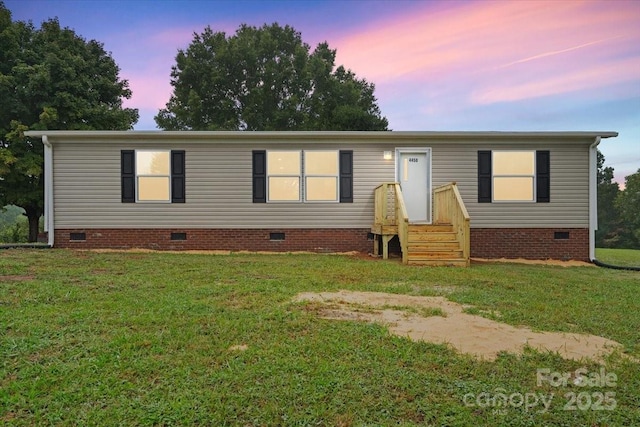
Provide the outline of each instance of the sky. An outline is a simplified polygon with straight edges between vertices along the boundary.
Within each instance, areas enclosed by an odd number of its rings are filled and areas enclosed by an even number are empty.
[[[201,33],[206,26],[231,36],[241,24],[259,26],[276,22],[294,27],[311,49],[324,40],[337,52],[336,62],[375,85],[378,103],[392,130],[445,131],[542,131],[546,130],[617,131],[620,136],[603,140],[599,147],[615,171],[615,180],[622,184],[625,176],[640,170],[640,0],[579,1],[575,0],[430,1],[304,0],[272,1],[116,0],[4,0],[15,20],[32,21],[36,26],[53,16],[84,38],[101,41],[121,69],[120,77],[127,80],[134,95],[123,104],[141,112],[135,130],[157,129],[153,118],[171,97],[170,73],[178,50],[187,48],[195,33]]]

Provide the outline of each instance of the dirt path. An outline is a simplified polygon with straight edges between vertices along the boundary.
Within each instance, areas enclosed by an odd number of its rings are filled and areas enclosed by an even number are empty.
[[[333,293],[301,293],[295,297],[295,301],[308,301],[320,304],[319,316],[323,318],[342,320],[357,320],[378,323],[387,326],[392,333],[415,340],[421,340],[441,344],[449,344],[459,351],[489,360],[495,359],[498,353],[503,351],[520,354],[526,345],[539,350],[557,352],[564,358],[578,360],[585,358],[597,360],[617,349],[623,349],[620,343],[598,336],[569,333],[535,332],[527,328],[516,327],[475,315],[464,313],[462,305],[450,301],[442,297],[423,297],[370,292],[357,292],[342,291]],[[445,315],[422,316],[414,311],[427,310]]]

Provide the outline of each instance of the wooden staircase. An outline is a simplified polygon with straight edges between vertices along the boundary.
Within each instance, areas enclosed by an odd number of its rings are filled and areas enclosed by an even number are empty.
[[[443,266],[467,266],[467,261],[464,257],[464,253],[461,242],[457,239],[457,234],[454,230],[452,224],[425,225],[409,223],[408,228],[407,259],[407,264],[420,265]]]
[[[470,250],[469,239],[470,230],[469,225],[469,217],[458,191],[455,183],[448,184],[434,189],[434,224],[424,224],[410,223],[407,215],[402,192],[398,183],[383,183],[375,189],[375,215],[374,224],[371,230],[375,237],[375,253],[379,251],[379,241],[383,246],[383,258],[388,258],[388,243],[396,234],[400,241],[403,263],[413,265],[446,266],[455,266],[464,267],[469,266],[469,254]]]

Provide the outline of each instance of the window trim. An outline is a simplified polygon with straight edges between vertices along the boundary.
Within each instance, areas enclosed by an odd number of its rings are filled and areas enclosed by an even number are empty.
[[[135,175],[135,202],[144,204],[149,203],[159,203],[163,204],[168,203],[172,203],[172,171],[171,156],[172,158],[171,150],[163,149],[148,149],[138,149],[134,150],[135,162],[134,177]],[[138,168],[139,164],[138,159],[138,153],[142,152],[157,153],[168,153],[168,164],[167,166],[168,174],[138,174]],[[168,192],[168,196],[166,200],[141,200],[139,195],[140,191],[140,184],[139,178],[167,178]]]
[[[304,194],[304,203],[340,203],[340,150],[330,150],[326,149],[322,150],[313,150],[302,150],[302,161],[303,167],[302,174],[304,178],[304,187],[300,189]],[[336,172],[334,175],[324,174],[306,174],[306,167],[307,153],[320,153],[336,153],[336,161],[335,168]],[[336,184],[335,199],[317,200],[308,200],[307,183],[307,178],[334,178]]]
[[[491,150],[491,203],[537,203],[537,150],[521,150]],[[495,178],[531,178],[532,184],[532,196],[530,200],[507,200],[501,199],[497,200],[495,197]],[[494,172],[496,163],[495,158],[495,153],[524,153],[522,152],[531,153],[533,157],[533,167],[532,174],[497,174]]]
[[[304,176],[303,171],[303,161],[302,154],[303,150],[287,150],[283,149],[269,150],[267,148],[265,158],[265,167],[266,189],[266,203],[303,203],[302,194],[303,188],[302,177]],[[269,173],[269,159],[270,153],[276,153],[278,152],[285,152],[290,153],[294,152],[298,153],[299,165],[299,173],[297,176],[292,174],[273,174]],[[272,200],[271,198],[270,177],[293,178],[298,178],[298,200]]]

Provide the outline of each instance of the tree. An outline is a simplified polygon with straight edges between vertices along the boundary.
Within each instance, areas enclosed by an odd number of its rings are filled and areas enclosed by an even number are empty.
[[[321,43],[311,54],[309,45],[303,43],[300,34],[291,27],[272,24],[260,28],[242,25],[233,36],[227,37],[224,32],[214,32],[208,26],[201,35],[196,33],[187,50],[179,50],[171,74],[172,95],[165,108],[160,110],[154,119],[160,128],[169,130],[387,130],[388,122],[381,114],[374,93],[375,86],[363,79],[358,79],[355,74],[341,66],[335,67],[335,50],[331,50],[326,43]]]
[[[619,215],[617,206],[615,202],[619,192],[619,184],[613,181],[614,175],[614,169],[611,167],[604,167],[605,157],[598,149],[597,158],[597,188],[598,198],[597,202],[598,220],[598,229],[596,233],[596,246],[601,247],[614,247],[619,239],[618,233],[619,225]]]
[[[122,107],[122,99],[132,97],[127,81],[119,79],[119,69],[112,57],[104,49],[102,44],[94,40],[87,41],[68,28],[61,28],[57,19],[47,20],[38,30],[31,22],[13,21],[10,12],[0,1],[0,206],[11,204],[22,207],[29,221],[29,241],[36,241],[39,219],[43,212],[43,144],[25,137],[23,132],[30,129],[37,130],[116,130],[131,129],[138,119],[138,110]]]
[[[624,191],[620,192],[616,200],[616,205],[620,213],[620,217],[623,230],[623,238],[620,246],[623,247],[640,249],[640,169],[635,173],[625,177],[625,187]]]

